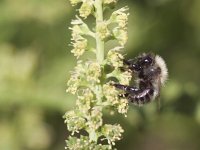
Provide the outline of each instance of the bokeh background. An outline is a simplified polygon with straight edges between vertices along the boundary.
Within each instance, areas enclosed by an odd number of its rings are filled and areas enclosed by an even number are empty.
[[[62,117],[65,112],[74,106],[75,98],[65,92],[67,79],[69,78],[69,72],[77,62],[70,52],[70,32],[68,28],[70,25],[70,21],[74,16],[76,12],[71,6],[67,0],[0,0],[0,150],[63,150],[68,133]],[[151,149],[158,150],[200,150],[200,92],[199,88],[200,82],[200,59],[200,0],[120,0],[118,7],[128,5],[130,9],[129,24],[129,38],[126,48],[127,58],[132,58],[142,52],[147,52],[151,51],[160,55],[166,60],[169,70],[169,79],[161,94],[161,109],[158,113],[156,101],[141,108],[130,105],[127,119],[118,114],[111,116],[107,114],[104,121],[114,123],[120,123],[125,130],[122,140],[115,146],[120,150],[124,149],[129,150],[147,150]]]

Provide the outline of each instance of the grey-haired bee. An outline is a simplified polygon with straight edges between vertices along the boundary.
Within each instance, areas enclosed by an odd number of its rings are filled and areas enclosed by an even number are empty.
[[[151,53],[146,54],[145,52],[134,59],[132,60],[123,60],[124,64],[128,69],[132,71],[133,74],[136,81],[136,85],[134,86],[130,86],[119,84],[118,83],[112,84],[117,88],[122,90],[125,92],[124,96],[131,102],[135,104],[140,106],[141,105],[149,102],[157,98],[160,94],[160,90],[161,86],[163,86],[167,79],[168,75],[168,70],[166,66],[165,61],[159,55],[155,55]]]

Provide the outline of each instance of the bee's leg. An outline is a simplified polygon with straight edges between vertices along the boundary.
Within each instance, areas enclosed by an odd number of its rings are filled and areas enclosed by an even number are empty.
[[[125,70],[129,69],[133,70],[131,69],[132,63],[133,60],[127,60],[123,59],[123,64],[125,64],[121,67],[120,68],[121,71],[127,71]]]
[[[123,59],[123,62],[124,64],[129,66],[129,64],[130,66],[132,61],[131,60],[127,60]]]
[[[140,91],[139,90],[137,87],[123,85],[121,84],[115,84],[117,83],[114,84],[112,85],[119,89],[123,90],[127,93],[135,94]]]
[[[123,63],[129,66],[129,65],[134,64],[132,63],[136,61],[136,59],[127,59],[129,60],[123,59]]]
[[[130,70],[135,71],[139,71],[140,68],[139,67],[137,63],[134,63],[135,60],[134,59],[126,60],[124,58],[123,62],[126,66],[127,65]]]

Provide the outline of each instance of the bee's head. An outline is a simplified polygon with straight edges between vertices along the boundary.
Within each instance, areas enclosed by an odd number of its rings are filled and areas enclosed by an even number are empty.
[[[134,62],[133,66],[135,70],[138,74],[139,78],[142,78],[146,80],[153,80],[158,77],[161,71],[160,69],[155,62],[155,55],[154,55],[150,53],[151,54],[147,54],[143,53],[145,54],[140,55],[137,59],[135,63]]]
[[[140,55],[132,65],[132,69],[133,67],[136,72],[140,72],[142,70],[146,68],[148,68],[154,64],[156,62],[154,61],[155,57],[153,54],[147,54],[143,53],[145,54]]]

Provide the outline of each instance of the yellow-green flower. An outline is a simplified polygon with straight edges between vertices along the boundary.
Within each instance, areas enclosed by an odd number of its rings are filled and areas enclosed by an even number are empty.
[[[83,66],[82,61],[79,61],[78,60],[77,65],[74,70],[74,71],[71,72],[71,76],[67,83],[68,87],[66,91],[67,92],[74,94],[77,92],[79,86],[81,85],[85,71],[84,67]]]
[[[132,76],[132,72],[130,71],[123,71],[125,72],[121,72],[118,77],[118,79],[120,83],[120,84],[125,85],[129,85],[130,80],[131,82]]]
[[[125,98],[120,98],[119,103],[117,109],[119,113],[124,114],[126,115],[124,116],[126,116],[128,109],[128,100]]]
[[[74,25],[72,28],[68,28],[72,30],[72,36],[71,40],[77,41],[78,40],[82,39],[82,36],[81,36],[83,33],[79,25]]]
[[[95,82],[99,83],[100,82],[99,78],[101,75],[101,67],[99,63],[95,62],[94,62],[90,61],[92,62],[88,62],[86,63],[87,67],[86,72],[86,77],[88,81]]]
[[[72,111],[68,111],[64,116],[65,120],[65,123],[69,124],[68,125],[68,130],[73,132],[72,133],[73,135],[76,131],[78,133],[80,129],[83,129],[81,128],[85,127],[86,121],[83,117],[79,116],[77,111],[71,110]]]
[[[124,58],[122,54],[117,51],[122,47],[116,47],[115,49],[109,50],[109,52],[107,54],[107,58],[108,64],[109,64],[114,67],[117,68],[124,66],[123,65],[123,60]]]
[[[101,109],[97,107],[93,107],[91,111],[90,118],[90,120],[88,120],[87,125],[90,129],[95,130],[97,130],[101,125],[102,127],[103,122],[102,117],[103,113],[102,115],[102,110]]]
[[[103,93],[106,98],[106,103],[107,101],[110,105],[114,106],[119,103],[119,94],[120,94],[118,90],[113,86],[108,84],[104,84],[103,87]]]
[[[113,12],[109,20],[110,23],[116,23],[114,22],[118,23],[119,27],[123,29],[126,28],[128,21],[128,19],[129,13],[126,13],[126,12],[128,9],[128,7],[124,7],[120,9],[115,11],[116,12]]]
[[[79,10],[80,16],[84,18],[86,18],[92,13],[93,9],[93,5],[94,1],[92,0],[87,0],[83,2]]]
[[[115,28],[113,31],[114,36],[118,41],[121,46],[124,46],[126,43],[128,39],[128,34],[126,30],[118,28]]]
[[[87,89],[83,89],[83,92],[82,90],[81,95],[80,93],[76,102],[76,104],[81,112],[83,112],[84,115],[88,115],[88,112],[91,107],[91,104],[93,100],[94,96],[92,92],[88,87]]]
[[[120,13],[122,14],[118,14],[116,18],[117,23],[118,23],[120,28],[125,28],[127,26],[128,20],[128,15],[124,13]]]
[[[87,40],[85,39],[81,39],[83,40],[74,41],[76,42],[72,43],[74,48],[70,51],[74,54],[75,57],[77,57],[77,60],[82,54],[83,56],[83,54],[87,48]]]
[[[115,145],[115,142],[116,140],[120,140],[123,132],[124,132],[124,131],[120,125],[118,124],[119,125],[115,125],[105,124],[102,128],[102,132],[104,136],[105,136],[108,141],[109,144]]]
[[[99,36],[102,40],[109,36],[110,35],[110,31],[108,29],[107,22],[103,21],[104,22],[99,22],[96,28],[96,31]]]

